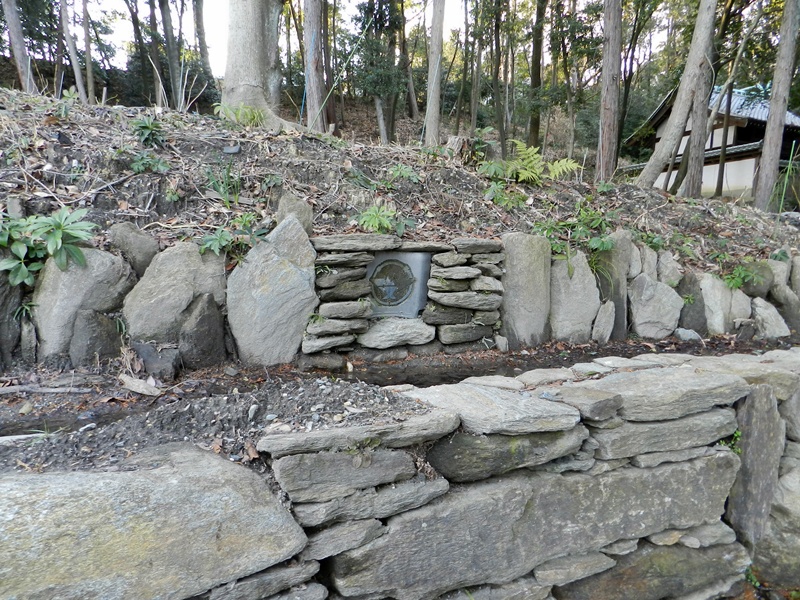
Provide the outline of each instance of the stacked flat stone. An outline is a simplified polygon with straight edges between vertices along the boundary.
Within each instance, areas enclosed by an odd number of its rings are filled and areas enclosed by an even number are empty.
[[[499,325],[500,317],[499,309],[502,302],[503,286],[501,282],[505,257],[501,241],[475,238],[457,238],[452,241],[453,250],[433,255],[428,290],[429,302],[422,315],[423,322],[436,327],[436,337],[442,344],[451,345],[467,343],[493,337],[495,328]]]

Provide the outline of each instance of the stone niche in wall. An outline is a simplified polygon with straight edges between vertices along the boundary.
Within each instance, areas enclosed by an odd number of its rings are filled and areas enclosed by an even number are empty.
[[[503,273],[504,256],[502,242],[488,239],[456,238],[449,243],[404,241],[394,235],[355,234],[314,237],[310,240],[318,253],[316,261],[316,291],[321,303],[307,326],[302,345],[303,354],[315,354],[326,351],[345,352],[362,349],[383,350],[402,347],[413,353],[444,351],[452,352],[494,346],[495,331],[499,326],[503,288],[500,279]]]

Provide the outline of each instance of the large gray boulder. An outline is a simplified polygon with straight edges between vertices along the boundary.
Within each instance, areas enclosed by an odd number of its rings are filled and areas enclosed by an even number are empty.
[[[39,276],[33,298],[33,319],[38,333],[39,345],[38,355],[40,360],[68,353],[76,316],[79,310],[91,310],[102,313],[117,309],[135,282],[135,276],[129,264],[119,256],[98,249],[83,249],[87,267],[81,267],[70,261],[66,271],[61,271],[52,259],[48,259]]]
[[[201,255],[198,246],[191,242],[180,242],[160,253],[153,259],[145,274],[125,299],[123,313],[128,325],[128,333],[132,339],[171,343],[177,343],[181,328],[189,314],[188,309],[197,296],[210,293],[217,305],[223,305],[225,301],[225,279],[224,258],[209,252]]]
[[[373,594],[405,600],[418,600],[470,585],[507,583],[532,571],[536,566],[561,555],[590,553],[620,539],[640,538],[671,527],[686,528],[717,519],[724,509],[724,502],[739,464],[735,454],[726,452],[684,463],[663,465],[650,469],[620,469],[594,476],[582,474],[561,475],[539,472],[530,474],[519,472],[456,489],[427,505],[390,518],[386,534],[362,547],[331,558],[333,584],[343,596]]]
[[[628,289],[628,297],[630,301],[632,327],[634,332],[643,338],[656,339],[661,339],[672,334],[677,326],[684,303],[680,295],[670,286],[664,283],[652,280],[648,275],[642,273],[633,280]]]
[[[99,360],[105,360],[119,356],[122,340],[115,321],[100,313],[90,310],[80,310],[76,315],[72,338],[70,342],[69,351],[70,360],[73,366],[85,366],[94,364]]]
[[[224,361],[226,357],[224,319],[222,314],[211,294],[202,294],[196,298],[187,309],[187,316],[179,332],[178,345],[181,359],[185,367],[192,369],[197,369],[211,366]]]
[[[550,307],[550,283],[551,251],[549,242],[546,238],[517,232],[502,235],[505,251],[505,272],[502,278],[502,283],[505,290],[501,307],[502,319],[501,334],[508,339],[510,350],[542,344],[548,338],[548,319]]]
[[[172,444],[141,452],[129,466],[138,466],[140,470],[123,472],[86,472],[2,475],[0,484],[0,545],[8,550],[0,564],[0,598],[102,598],[110,600],[189,597],[219,585],[262,570],[290,558],[306,545],[306,536],[258,475],[189,444]]]
[[[159,250],[159,245],[156,239],[139,229],[135,224],[128,222],[113,224],[109,230],[109,239],[112,245],[120,250],[138,276],[142,277]]]
[[[423,322],[423,319],[411,319],[396,317],[391,317],[375,321],[368,331],[357,336],[358,343],[368,348],[383,349],[406,344],[419,345],[427,343],[433,340],[436,332],[436,328]]]
[[[795,587],[800,585],[800,469],[795,469],[790,471],[780,479],[774,498],[766,530],[756,549],[752,562],[762,581],[777,587]]]
[[[21,304],[22,292],[19,286],[11,286],[8,280],[8,273],[4,271],[0,273],[0,370],[11,361],[11,354],[19,342],[20,336],[20,321],[14,316]],[[5,258],[0,252],[0,259]]]
[[[314,288],[314,262],[316,254],[301,224],[293,215],[288,215],[264,241],[256,245],[247,255],[244,261],[235,268],[228,281],[228,320],[239,350],[241,360],[247,364],[267,366],[291,361],[300,347],[304,330],[319,301]]]
[[[700,285],[700,274],[694,271],[687,270],[680,282],[676,290],[681,297],[684,303],[681,313],[679,323],[681,328],[696,332],[701,336],[708,334],[708,329],[704,297],[702,289]]]
[[[617,230],[608,237],[614,242],[613,249],[599,253],[598,280],[603,300],[607,302],[612,300],[614,309],[613,328],[611,332],[611,339],[619,340],[624,339],[627,335],[628,316],[627,277],[630,271],[634,248],[631,233],[625,230]],[[638,267],[641,271],[641,262]]]
[[[788,327],[776,308],[772,304],[761,298],[754,298],[752,301],[752,311],[756,329],[756,339],[770,339],[789,336],[791,333]]]
[[[741,467],[730,493],[726,518],[736,532],[738,539],[750,549],[754,548],[763,535],[778,482],[779,466],[785,443],[785,425],[778,411],[777,399],[769,385],[754,385],[749,395],[739,404],[737,412],[738,430],[742,433],[738,444],[740,449]]]
[[[732,291],[721,278],[709,273],[702,273],[697,276],[697,280],[703,300],[708,335],[722,335],[731,331],[733,326],[730,311],[731,311]]]
[[[550,325],[554,339],[577,343],[585,343],[589,341],[592,331],[592,325],[600,307],[600,295],[592,272],[585,256],[582,252],[577,252],[566,260],[553,260],[551,268],[551,280]]]

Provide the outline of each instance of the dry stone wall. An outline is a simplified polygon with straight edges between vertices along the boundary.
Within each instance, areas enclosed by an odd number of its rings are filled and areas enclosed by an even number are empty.
[[[271,488],[251,471],[183,443],[145,451],[134,459],[140,470],[99,473],[12,474],[0,477],[0,509],[12,518],[0,521],[0,544],[12,550],[12,560],[0,566],[0,597],[28,598],[63,593],[120,598],[180,598],[232,600],[353,598],[416,600],[439,598],[573,600],[715,599],[739,593],[748,567],[776,586],[800,587],[800,436],[800,348],[754,356],[699,357],[675,354],[645,354],[632,359],[610,357],[570,368],[533,370],[515,377],[473,377],[458,384],[419,388],[401,385],[391,389],[428,406],[430,411],[389,423],[291,433],[269,431],[256,443],[279,486]]]

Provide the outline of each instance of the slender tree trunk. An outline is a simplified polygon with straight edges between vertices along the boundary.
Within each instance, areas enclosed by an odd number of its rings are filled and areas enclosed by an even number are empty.
[[[87,0],[83,0],[83,22],[85,50],[85,65],[86,75],[87,95],[89,104],[95,104],[96,100],[94,76],[92,60],[90,19],[88,11]]]
[[[786,0],[780,32],[780,39],[774,73],[769,112],[763,144],[763,148],[754,187],[755,207],[764,210],[780,208],[770,206],[773,189],[778,178],[780,158],[788,97],[792,79],[796,45],[800,16],[800,0]]]
[[[492,76],[496,123],[498,131],[502,159],[505,159],[507,155],[506,140],[505,117],[500,84],[500,68],[502,51],[501,44],[501,27],[503,20],[503,0],[495,0],[494,6],[493,33],[494,44],[493,51],[493,71]]]
[[[183,101],[181,89],[181,80],[178,48],[173,29],[169,0],[159,0],[159,4],[162,20],[163,32],[167,55],[167,60],[169,73],[172,102],[173,107],[179,107]]]
[[[428,87],[425,122],[425,146],[437,146],[439,142],[441,99],[443,32],[445,0],[433,0],[433,13],[431,29],[428,72]]]
[[[462,74],[458,95],[456,111],[455,130],[456,135],[460,135],[460,125],[463,112],[464,97],[467,79],[469,72],[469,67],[471,56],[474,52],[474,41],[470,46],[469,39],[470,32],[469,23],[468,0],[464,0],[464,56]]]
[[[479,1],[476,8],[478,12],[476,20],[474,31],[474,35],[476,39],[476,48],[474,54],[474,59],[470,105],[470,136],[474,137],[477,126],[478,108],[480,101],[480,95],[482,71],[483,33],[481,23],[482,5]]]
[[[708,136],[706,125],[708,117],[708,102],[711,90],[713,72],[712,74],[710,62],[701,64],[701,74],[699,74],[693,102],[691,117],[692,128],[687,146],[688,158],[686,176],[681,189],[681,196],[692,198],[697,198],[701,197],[703,171],[705,155],[705,147]]]
[[[409,117],[413,120],[418,120],[420,116],[419,109],[417,102],[413,74],[413,53],[409,57],[408,50],[408,41],[405,33],[406,25],[405,12],[403,0],[401,0],[400,9],[401,20],[402,20],[400,32],[400,43],[401,63],[407,74],[407,81],[406,100]]]
[[[58,34],[54,37],[57,37],[54,76],[54,83],[53,88],[55,97],[60,97],[62,91],[64,74],[65,74],[64,56],[65,52],[65,45],[63,35],[59,35],[62,28],[61,21],[59,12],[58,23]]]
[[[728,130],[730,123],[730,115],[732,108],[733,85],[732,83],[727,86],[726,101],[726,112],[724,116],[723,123],[722,136],[720,148],[720,153],[718,170],[716,186],[714,195],[718,197],[723,195],[724,179],[726,164],[726,160],[728,140]]]
[[[124,0],[130,14],[134,37],[134,42],[139,53],[140,65],[139,73],[143,95],[152,84],[147,75],[149,71],[146,65],[147,61],[147,51],[142,34],[138,13],[138,8],[136,0]]]
[[[541,123],[541,101],[540,96],[542,84],[542,62],[544,35],[544,22],[548,0],[536,0],[536,18],[533,28],[532,39],[531,63],[530,68],[531,80],[530,101],[531,105],[527,143],[529,147],[540,147],[539,131]]]
[[[331,45],[330,24],[332,20],[335,24],[335,12],[331,12],[328,0],[323,0],[322,41],[323,39],[323,65],[325,77],[325,92],[328,99],[325,103],[325,109],[327,117],[327,125],[329,130],[333,124],[333,134],[340,137],[340,133],[335,126],[336,122],[336,97],[332,90],[334,86],[334,75],[332,67],[331,52]]]
[[[636,182],[640,187],[651,187],[661,172],[674,148],[683,135],[693,100],[697,77],[701,72],[701,64],[708,58],[710,36],[713,30],[715,18],[716,0],[701,0],[689,54],[673,107],[661,140]]]
[[[600,108],[600,128],[597,155],[597,166],[595,174],[595,181],[610,181],[616,168],[617,148],[619,137],[618,129],[620,125],[618,118],[620,89],[619,82],[621,71],[621,41],[622,9],[620,0],[605,0],[604,9],[604,36],[601,91]]]
[[[67,8],[66,0],[62,0],[60,5],[63,34],[69,53],[80,101],[84,104],[88,104],[88,100],[79,62],[75,41],[70,32],[69,27],[69,16]]]
[[[322,132],[327,132],[327,114],[324,109],[325,93],[325,85],[323,72],[322,37],[322,0],[304,0],[304,30],[306,35],[305,54],[304,60],[305,68],[307,119],[307,125],[310,129]]]
[[[30,94],[38,94],[38,89],[34,80],[31,68],[30,61],[27,51],[18,8],[16,0],[1,0],[10,39],[13,56],[22,88],[23,91]]]
[[[165,84],[161,67],[159,45],[159,36],[156,13],[155,0],[148,0],[149,12],[149,24],[150,36],[149,55],[153,71],[154,91],[156,98],[156,105],[160,107],[165,106],[167,103]]]
[[[206,37],[204,21],[204,0],[193,0],[193,10],[195,26],[195,33],[198,49],[200,55],[202,67],[207,80],[211,85],[215,85],[213,73],[210,63],[210,59]]]
[[[377,96],[374,96],[374,102],[376,110],[376,115],[379,129],[380,141],[381,145],[389,145],[389,137],[387,129],[383,106],[383,102],[381,98]]]
[[[305,57],[304,38],[303,32],[303,28],[300,26],[299,19],[292,0],[288,0],[289,9],[295,27],[295,31],[297,36],[301,56]]]

